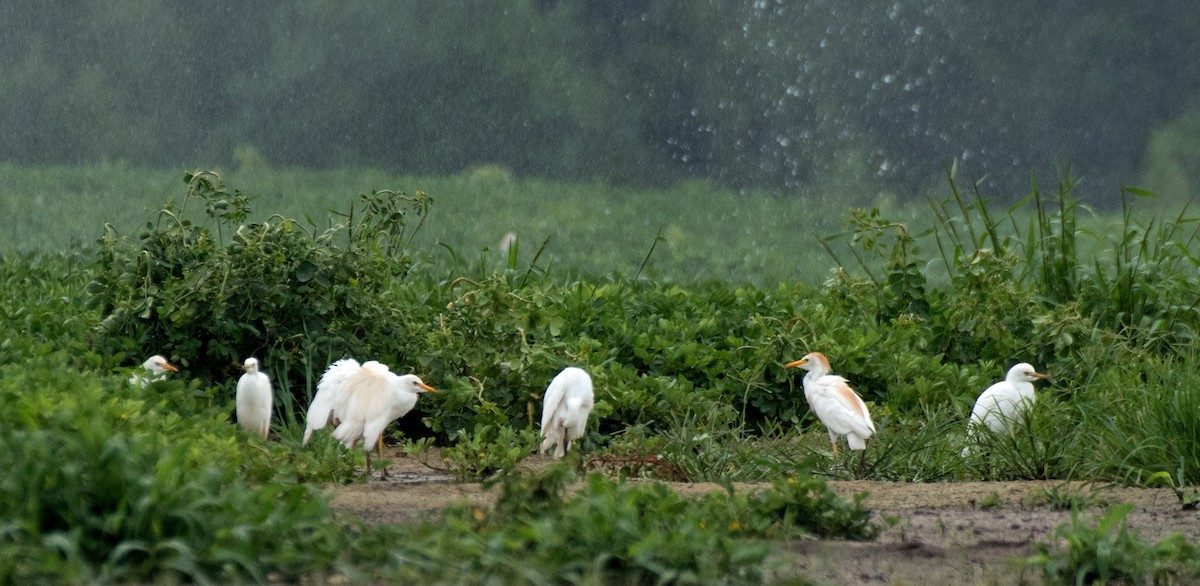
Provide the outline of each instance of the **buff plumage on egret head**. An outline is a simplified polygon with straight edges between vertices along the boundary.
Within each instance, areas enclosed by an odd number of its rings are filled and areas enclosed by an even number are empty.
[[[843,377],[834,375],[826,357],[818,352],[812,352],[800,359],[786,364],[786,368],[798,367],[808,371],[802,380],[805,397],[812,411],[827,429],[831,441],[833,456],[836,460],[838,451],[837,442],[839,436],[845,436],[851,450],[860,451],[866,449],[866,442],[876,431],[866,405]]]

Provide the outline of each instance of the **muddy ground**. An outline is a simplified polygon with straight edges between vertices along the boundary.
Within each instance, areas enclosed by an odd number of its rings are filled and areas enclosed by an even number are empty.
[[[1091,503],[1088,520],[1103,514],[1103,506],[1122,502],[1136,505],[1128,517],[1129,527],[1145,539],[1156,540],[1180,532],[1194,543],[1200,540],[1200,512],[1183,510],[1171,489],[1109,487],[1077,483],[1066,485],[1059,481],[969,482],[922,484],[867,481],[830,481],[829,487],[847,497],[863,491],[870,493],[865,502],[886,529],[872,542],[806,539],[781,542],[770,563],[774,582],[787,583],[798,576],[819,584],[879,584],[902,585],[1039,583],[1037,571],[1022,566],[1019,560],[1037,552],[1037,544],[1052,541],[1056,527],[1070,521],[1070,511],[1054,510],[1047,502],[1046,493],[1086,495]],[[476,484],[459,484],[446,472],[432,469],[417,459],[390,453],[389,480],[334,488],[333,507],[337,512],[381,524],[414,522],[446,506],[459,503],[488,504],[494,496]],[[681,494],[700,494],[720,487],[703,483],[667,483]],[[535,456],[526,463],[536,467],[543,461]],[[749,490],[767,486],[748,484],[737,487]]]

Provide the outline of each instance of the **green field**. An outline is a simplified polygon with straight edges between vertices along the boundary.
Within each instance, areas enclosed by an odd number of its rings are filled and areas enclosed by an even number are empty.
[[[434,202],[429,218],[414,244],[435,257],[448,254],[444,244],[468,262],[479,262],[482,249],[495,250],[502,235],[512,230],[519,235],[523,261],[547,243],[538,265],[597,274],[635,274],[653,246],[655,251],[646,269],[665,276],[689,279],[706,278],[758,283],[785,281],[820,282],[828,272],[829,262],[815,238],[840,233],[846,198],[862,199],[848,194],[795,194],[785,198],[756,193],[742,195],[694,182],[668,191],[620,188],[601,184],[571,184],[516,178],[500,167],[485,167],[450,177],[404,177],[368,169],[318,171],[299,169],[260,169],[222,174],[228,185],[252,197],[250,220],[262,221],[273,215],[312,221],[321,229],[338,220],[329,210],[346,213],[359,194],[382,189],[427,193]],[[107,222],[124,235],[134,235],[170,199],[180,200],[185,192],[181,170],[155,171],[118,166],[31,168],[0,164],[0,212],[6,229],[0,232],[0,251],[58,251],[74,244],[95,242]],[[920,221],[926,210],[915,206],[897,221]]]
[[[662,193],[513,179],[496,168],[448,178],[398,178],[375,172],[256,171],[184,183],[182,175],[115,168],[39,169],[4,167],[6,234],[0,308],[0,461],[0,581],[260,581],[333,575],[468,582],[490,575],[517,581],[758,581],[773,539],[802,534],[870,538],[875,529],[859,504],[832,496],[825,478],[931,481],[1070,478],[1136,485],[1170,483],[1189,501],[1200,478],[1200,317],[1196,223],[1184,215],[1166,215],[1086,217],[1070,191],[1038,194],[1011,214],[1002,206],[980,208],[972,193],[946,194],[934,207],[893,205],[851,213],[828,200],[815,210],[805,200],[725,193],[694,184]],[[584,366],[596,381],[597,401],[583,446],[591,456],[662,456],[673,479],[774,483],[758,497],[732,492],[694,502],[592,475],[576,499],[562,496],[579,459],[541,475],[507,475],[494,510],[448,511],[440,521],[376,529],[332,519],[318,484],[361,481],[363,464],[330,440],[301,451],[302,413],[326,364],[345,355],[384,361],[398,371],[415,371],[440,390],[392,429],[391,440],[414,454],[438,446],[464,481],[505,475],[536,447],[535,397],[564,365]],[[807,409],[798,374],[781,366],[809,351],[822,351],[868,402],[878,431],[862,463],[846,450],[832,462],[826,434]],[[980,449],[962,458],[966,416],[976,395],[1016,361],[1029,361],[1054,378],[1040,387],[1037,407],[1014,434],[982,435]],[[229,424],[236,361],[256,355],[277,384],[275,441],[261,442]],[[153,352],[180,363],[183,373],[143,390],[126,384],[131,367]],[[600,518],[614,531],[589,543],[555,539]],[[523,237],[516,259],[488,249],[509,229]],[[847,231],[832,250],[851,270],[841,272],[816,238]],[[243,219],[238,190],[253,198]]]

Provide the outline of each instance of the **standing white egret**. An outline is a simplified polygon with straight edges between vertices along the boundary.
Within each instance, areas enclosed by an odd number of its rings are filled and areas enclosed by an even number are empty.
[[[420,392],[436,392],[436,389],[426,384],[415,374],[397,375],[391,372],[387,366],[375,361],[368,361],[346,376],[342,384],[342,395],[338,405],[334,409],[335,415],[341,419],[333,433],[334,438],[347,447],[353,447],[361,438],[365,447],[368,474],[370,470],[370,450],[379,441],[385,428],[393,421],[408,413],[414,407]],[[381,479],[386,478],[386,469],[382,469]]]
[[[238,381],[236,391],[236,414],[238,423],[265,439],[268,435],[270,425],[273,397],[270,379],[267,374],[259,370],[259,361],[255,358],[251,357],[246,359],[242,367],[245,372]]]
[[[331,422],[335,428],[342,418],[337,410],[344,395],[346,380],[362,367],[356,360],[348,358],[336,361],[328,367],[319,380],[316,393],[309,407],[306,417],[306,428],[301,445],[307,445],[314,431],[322,429]]]
[[[1032,383],[1038,380],[1048,378],[1045,374],[1038,373],[1029,363],[1018,363],[1009,369],[1005,379],[990,386],[979,396],[974,405],[968,424],[968,442],[970,442],[977,428],[982,426],[996,433],[1004,433],[1008,431],[1015,420],[1025,415],[1033,405],[1036,399],[1035,390]],[[963,456],[969,454],[969,446],[963,449]]]
[[[588,417],[594,405],[593,385],[590,376],[582,369],[575,367],[567,367],[552,379],[543,397],[543,412],[541,422],[541,434],[544,438],[538,453],[543,454],[552,446],[556,446],[553,457],[560,458],[564,456],[572,441],[581,438],[584,433]]]
[[[786,368],[799,367],[807,371],[803,379],[805,397],[811,409],[826,427],[830,437],[834,459],[838,458],[837,437],[845,435],[851,450],[860,451],[866,449],[866,440],[876,432],[865,403],[851,388],[845,378],[831,374],[832,370],[826,357],[818,352],[811,352],[801,359],[785,364]]]
[[[169,372],[178,372],[178,368],[168,362],[166,358],[160,355],[155,355],[146,359],[141,365],[147,374],[135,373],[130,377],[129,382],[131,384],[144,387],[153,382],[164,380]]]

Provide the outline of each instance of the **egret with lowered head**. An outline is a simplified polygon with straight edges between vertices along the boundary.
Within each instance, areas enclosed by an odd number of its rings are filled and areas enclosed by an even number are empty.
[[[541,422],[541,434],[544,438],[538,453],[543,454],[552,446],[556,446],[552,457],[559,458],[564,456],[572,441],[581,438],[584,433],[588,417],[594,405],[593,385],[590,376],[582,369],[575,367],[567,367],[553,378],[543,397],[543,412]]]

